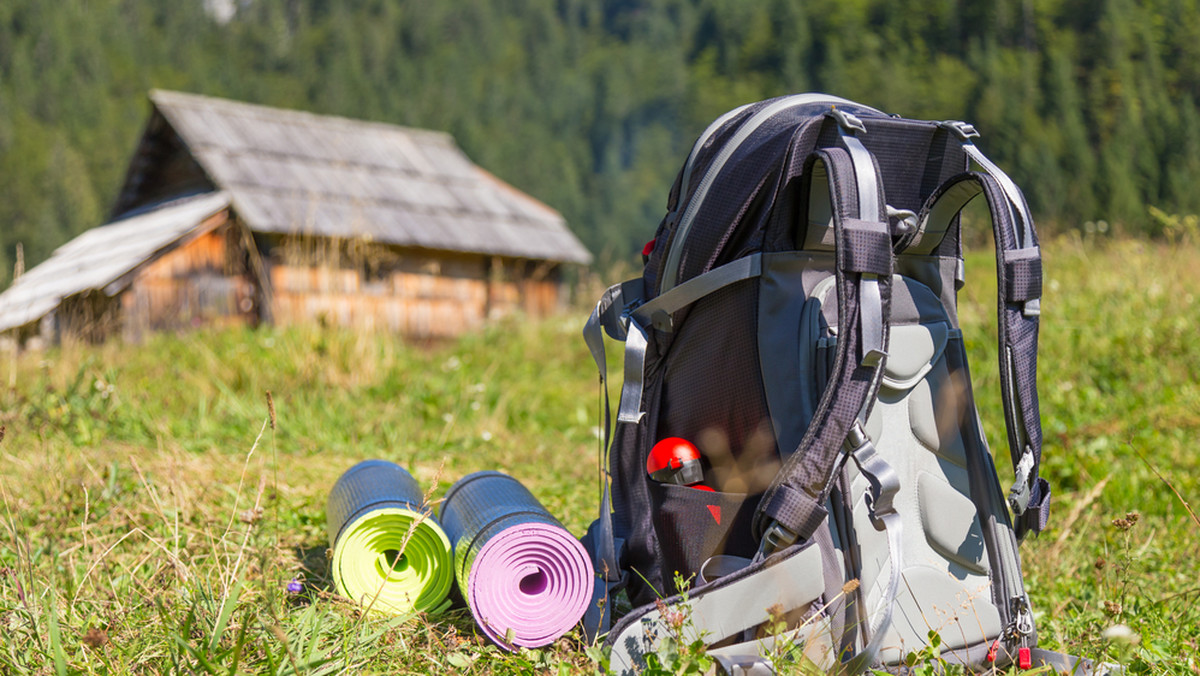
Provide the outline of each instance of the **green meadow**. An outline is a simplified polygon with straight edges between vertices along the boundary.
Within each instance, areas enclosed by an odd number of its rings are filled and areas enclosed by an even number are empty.
[[[325,497],[340,473],[361,459],[384,458],[405,465],[436,497],[469,471],[499,468],[517,477],[578,536],[595,515],[598,496],[598,379],[579,333],[600,281],[576,288],[576,309],[546,322],[511,319],[447,344],[413,344],[389,336],[310,328],[205,331],[156,337],[143,344],[67,345],[42,352],[0,355],[0,672],[49,674],[572,673],[596,671],[595,653],[576,632],[543,649],[504,653],[486,643],[462,608],[434,616],[389,617],[362,613],[333,590],[326,566]],[[1200,520],[1188,503],[1200,497],[1200,332],[1200,247],[1143,241],[1064,238],[1044,243],[1046,273],[1040,360],[1041,407],[1046,439],[1043,471],[1054,490],[1049,530],[1021,547],[1043,645],[1123,664],[1129,673],[1200,674]],[[1009,474],[996,365],[994,284],[987,252],[971,254],[960,302],[980,411],[1004,476]]]

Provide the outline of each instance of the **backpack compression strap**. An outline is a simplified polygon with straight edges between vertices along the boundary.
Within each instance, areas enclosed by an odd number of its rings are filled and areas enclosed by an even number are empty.
[[[625,534],[615,532],[611,507],[610,490],[611,480],[609,458],[611,439],[611,413],[607,387],[607,363],[603,336],[606,332],[613,340],[626,341],[629,337],[629,309],[642,301],[642,278],[637,278],[610,287],[601,297],[584,327],[583,336],[598,370],[603,407],[603,427],[599,457],[601,501],[598,519],[593,523],[583,541],[592,558],[597,577],[593,585],[593,597],[583,619],[584,632],[592,639],[608,630],[611,616],[611,596],[624,582],[619,565],[621,540]],[[640,387],[641,377],[640,371],[636,376]]]
[[[929,199],[919,217],[917,233],[905,253],[928,254],[940,243],[955,216],[976,196],[984,194],[992,221],[997,264],[999,366],[1010,454],[1016,476],[1008,501],[1015,517],[1014,530],[1020,540],[1029,532],[1040,533],[1049,519],[1050,485],[1039,474],[1042,449],[1042,435],[1036,377],[1042,270],[1040,251],[1032,222],[1019,191],[994,164],[979,162],[988,172],[967,172],[948,179]],[[968,142],[971,157],[978,161],[983,156]]]
[[[854,425],[867,419],[881,380],[890,306],[892,251],[882,198],[877,190],[863,190],[863,183],[875,183],[874,164],[868,152],[864,160],[854,156],[853,148],[862,144],[850,136],[850,153],[837,147],[818,151],[806,160],[803,176],[810,177],[817,161],[826,166],[831,193],[837,253],[838,341],[831,379],[822,396],[814,416],[798,448],[789,455],[759,504],[754,521],[754,535],[760,539],[762,554],[769,554],[794,542],[809,540],[828,514],[824,508],[835,474],[848,455],[842,451]],[[858,185],[859,204],[848,204],[847,185]],[[851,209],[871,220],[852,219],[845,216]],[[879,309],[869,313],[863,310],[873,305]]]

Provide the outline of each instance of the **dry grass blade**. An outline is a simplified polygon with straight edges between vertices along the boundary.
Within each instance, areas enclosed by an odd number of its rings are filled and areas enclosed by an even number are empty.
[[[1173,484],[1168,480],[1164,476],[1139,450],[1130,446],[1134,452],[1151,471],[1172,491],[1188,513],[1195,524],[1200,528],[1200,519]]]
[[[1080,518],[1085,510],[1097,500],[1113,476],[1110,474],[1094,484],[1090,490],[1082,498],[1075,502],[1070,511],[1064,520],[1059,533],[1048,556],[1052,558],[1057,556],[1068,541],[1073,532],[1073,528]]]
[[[445,467],[446,458],[443,457],[429,488],[422,497],[422,503],[419,516],[411,522],[403,537],[394,561],[399,561],[403,555],[410,540],[422,523],[432,515],[434,502],[432,496],[438,485]],[[365,608],[359,621],[368,614],[382,593],[388,581],[386,576],[381,581],[369,604]]]
[[[73,610],[79,595],[91,575],[100,564],[123,542],[134,535],[142,535],[152,544],[164,553],[175,570],[179,572],[185,580],[187,576],[186,568],[179,558],[160,542],[146,533],[140,528],[135,528],[120,537],[117,541],[107,547],[103,553],[93,561],[78,584],[70,605]]]

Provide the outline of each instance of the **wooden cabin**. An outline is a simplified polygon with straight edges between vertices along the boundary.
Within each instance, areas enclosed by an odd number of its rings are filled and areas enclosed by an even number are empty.
[[[150,116],[108,223],[81,234],[0,294],[0,331],[54,339],[68,334],[96,341],[118,333],[133,340],[150,331],[207,325],[310,322],[391,331],[415,337],[451,337],[517,311],[541,318],[564,304],[563,266],[587,264],[592,258],[557,212],[474,165],[446,134],[260,106],[176,92],[153,91]]]

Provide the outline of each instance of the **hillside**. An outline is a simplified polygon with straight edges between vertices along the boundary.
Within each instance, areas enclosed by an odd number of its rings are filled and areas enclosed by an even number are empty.
[[[984,134],[979,144],[1024,186],[1044,229],[1066,231],[1104,220],[1101,230],[1156,234],[1166,221],[1147,216],[1148,205],[1173,215],[1200,212],[1200,114],[1200,15],[1195,0],[1148,1],[1000,0],[984,3],[928,3],[880,0],[611,0],[600,4],[575,0],[428,2],[421,0],[159,2],[155,0],[8,0],[0,5],[0,286],[11,277],[17,243],[23,243],[26,267],[45,259],[56,245],[105,219],[147,113],[146,92],[156,87],[450,131],[475,162],[558,209],[602,263],[628,259],[649,238],[663,211],[668,187],[690,143],[709,121],[736,104],[791,92],[820,89],[903,115],[973,121]]]

